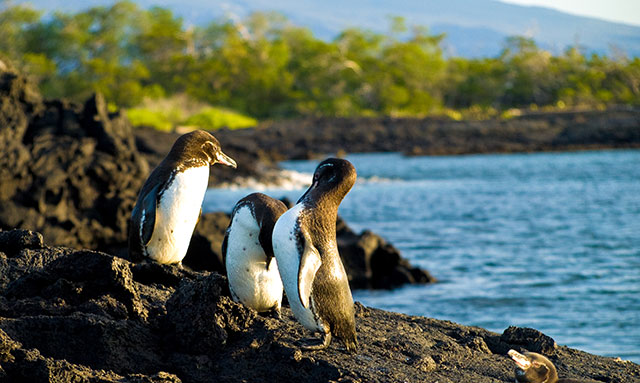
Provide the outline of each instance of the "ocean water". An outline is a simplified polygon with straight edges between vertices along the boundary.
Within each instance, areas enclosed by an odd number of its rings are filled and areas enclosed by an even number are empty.
[[[557,343],[602,355],[618,357],[640,363],[640,150],[426,157],[405,157],[399,154],[355,154],[347,157],[357,168],[359,181],[343,202],[339,212],[356,231],[370,229],[392,243],[413,263],[429,270],[440,282],[424,286],[409,286],[387,291],[354,290],[354,298],[366,305],[393,311],[455,321],[462,324],[480,326],[500,333],[510,325],[535,328],[554,338]],[[254,190],[210,189],[205,199],[205,211],[230,210],[238,199]],[[282,163],[283,168],[298,172],[309,179],[318,161],[291,161]],[[285,196],[295,201],[307,186],[298,183],[286,190],[263,191],[277,198]]]

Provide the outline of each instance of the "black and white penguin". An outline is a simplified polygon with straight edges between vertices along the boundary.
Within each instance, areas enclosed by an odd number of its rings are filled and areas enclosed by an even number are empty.
[[[129,252],[132,260],[137,261],[148,259],[163,264],[180,264],[186,254],[195,226],[200,216],[203,199],[208,183],[210,166],[219,163],[236,168],[236,162],[231,158],[222,152],[218,140],[208,132],[198,130],[179,136],[169,153],[153,171],[143,185],[132,213],[129,228]]]
[[[226,268],[229,286],[233,299],[259,312],[274,310],[279,317],[283,291],[283,286],[273,252],[272,241],[272,234],[275,223],[282,214],[287,211],[286,204],[261,193],[253,193],[238,201],[233,210],[229,224],[222,245],[222,252]]]
[[[524,355],[512,349],[508,351],[508,355],[513,359],[516,364],[515,374],[516,376],[516,382],[523,383],[578,383],[587,381],[572,379],[559,379],[556,369],[552,362],[541,354],[530,352],[524,352]]]
[[[290,306],[297,320],[306,328],[323,334],[322,344],[307,346],[303,348],[315,350],[326,348],[331,342],[332,334],[341,339],[349,351],[356,351],[357,344],[354,306],[346,272],[339,256],[336,238],[336,223],[338,207],[356,181],[356,171],[352,164],[346,160],[331,158],[320,163],[315,170],[312,184],[299,200],[295,206],[282,215],[275,225],[273,233],[273,248]]]

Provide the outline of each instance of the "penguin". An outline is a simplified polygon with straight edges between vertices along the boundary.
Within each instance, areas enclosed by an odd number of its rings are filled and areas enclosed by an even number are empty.
[[[336,239],[336,224],[338,207],[356,181],[356,171],[351,163],[342,159],[330,158],[321,162],[314,172],[312,185],[300,198],[295,206],[281,216],[274,227],[272,240],[274,253],[290,306],[296,318],[306,329],[323,334],[322,343],[302,346],[308,350],[320,350],[329,346],[333,335],[341,339],[348,351],[355,352],[357,348],[354,305],[346,273],[339,254]]]
[[[587,381],[565,378],[559,380],[555,366],[551,361],[542,355],[534,352],[525,352],[522,354],[512,349],[508,351],[508,355],[513,359],[516,364],[515,374],[516,376],[516,382],[521,383],[578,383]]]
[[[272,232],[277,219],[288,209],[284,203],[261,193],[253,193],[238,201],[232,212],[230,222],[225,234],[222,245],[222,252],[225,264],[230,292],[234,301],[239,302],[259,312],[274,311],[279,318],[283,291],[283,287],[276,260],[274,258],[272,243]]]
[[[181,264],[186,253],[196,224],[201,213],[201,207],[208,182],[210,166],[218,163],[236,168],[237,164],[234,160],[222,152],[218,140],[208,132],[197,130],[178,137],[168,154],[152,172],[144,184],[139,194],[130,219],[128,241],[130,258],[134,261],[151,260],[161,264]]]

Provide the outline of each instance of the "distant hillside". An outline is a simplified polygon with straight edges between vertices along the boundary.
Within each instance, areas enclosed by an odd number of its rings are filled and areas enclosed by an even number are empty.
[[[493,0],[406,0],[395,2],[379,0],[325,0],[321,1],[305,0],[235,0],[227,2],[206,0],[136,0],[141,7],[156,5],[170,8],[189,22],[197,24],[206,22],[230,12],[241,17],[251,12],[271,10],[283,13],[295,24],[308,27],[319,37],[329,40],[346,27],[358,27],[380,32],[388,30],[388,16],[404,16],[409,25],[425,25],[434,33],[447,33],[445,47],[448,54],[467,57],[494,56],[500,52],[505,36],[520,35],[534,38],[538,45],[559,54],[566,46],[578,44],[590,52],[609,54],[623,52],[632,57],[640,57],[640,27],[572,15],[542,7],[527,7],[503,3]],[[48,10],[57,9],[68,11],[82,10],[90,6],[111,4],[114,0],[21,0],[14,3],[30,2],[35,8]]]

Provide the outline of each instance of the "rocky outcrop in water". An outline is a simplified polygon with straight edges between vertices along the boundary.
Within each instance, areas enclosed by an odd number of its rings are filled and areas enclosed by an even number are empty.
[[[338,340],[324,351],[310,352],[301,350],[301,340],[312,336],[297,323],[288,308],[283,308],[282,320],[262,316],[230,299],[225,278],[217,273],[188,271],[174,266],[138,264],[100,252],[47,246],[39,233],[23,230],[0,232],[0,382],[147,382],[160,383],[305,381],[310,382],[344,381],[349,382],[513,382],[514,365],[506,353],[510,348],[535,350],[544,353],[555,363],[560,375],[611,383],[631,382],[640,380],[640,365],[595,355],[556,345],[552,339],[533,329],[509,328],[501,335],[480,328],[463,326],[451,322],[392,313],[356,305],[356,318],[359,346],[357,354],[348,354]]]
[[[394,246],[388,243],[380,236],[370,231],[366,230],[359,234],[355,233],[339,216],[337,224],[337,241],[340,254],[349,278],[350,286],[355,289],[365,288],[382,289],[389,289],[408,284],[420,284],[433,283],[437,280],[427,271],[411,265]]]

